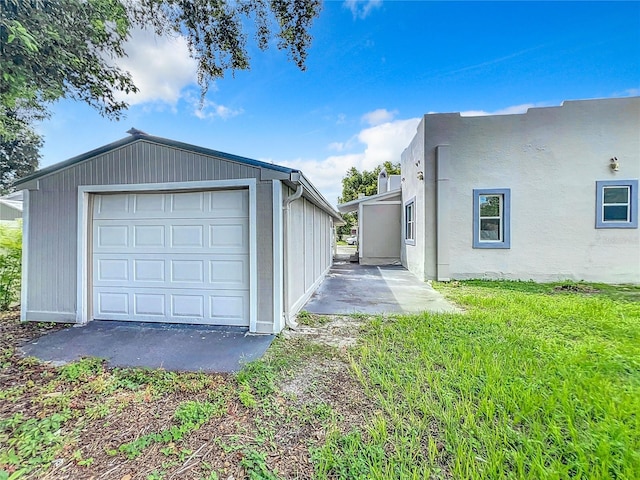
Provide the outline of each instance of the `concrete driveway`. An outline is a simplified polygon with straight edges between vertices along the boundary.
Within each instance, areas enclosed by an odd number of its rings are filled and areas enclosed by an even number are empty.
[[[67,363],[87,356],[105,358],[110,366],[160,368],[176,371],[232,372],[240,370],[243,364],[261,357],[273,340],[274,335],[248,335],[244,329],[229,327],[214,327],[199,325],[186,325],[113,321],[93,321],[83,326],[76,326],[48,334],[30,342],[22,347],[22,354],[58,365]]]
[[[358,313],[371,314],[437,312],[458,312],[462,311],[449,302],[428,283],[419,280],[402,266],[364,266],[350,262],[343,257],[336,260],[322,284],[303,308],[310,313],[321,314],[347,314]]]

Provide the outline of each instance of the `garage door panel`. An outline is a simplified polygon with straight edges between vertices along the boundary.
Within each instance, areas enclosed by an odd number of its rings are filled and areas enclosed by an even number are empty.
[[[228,217],[246,217],[248,210],[248,192],[245,190],[229,190],[223,191],[211,192],[209,199],[209,211],[213,213],[215,217],[221,218]]]
[[[197,319],[199,324],[205,317],[204,307],[205,301],[205,295],[194,291],[187,294],[170,294],[171,302],[171,313],[173,317],[177,317]]]
[[[116,292],[109,291],[105,292],[99,292],[96,296],[96,302],[97,312],[101,315],[129,315],[129,295],[124,292]]]
[[[143,316],[154,316],[163,319],[166,315],[166,303],[164,294],[146,293],[136,293],[132,295],[133,301],[133,309],[134,315],[138,317]]]
[[[116,282],[120,283],[129,281],[130,276],[129,263],[128,259],[124,258],[100,258],[95,261],[94,267],[96,271],[96,280],[100,282]]]
[[[94,219],[162,218],[203,218],[248,217],[249,192],[245,190],[224,190],[204,192],[164,193],[135,193],[103,194],[95,198]]]
[[[129,199],[127,194],[115,194],[113,195],[99,195],[95,200],[94,217],[101,218],[99,217],[116,218],[129,215]]]
[[[249,264],[248,257],[244,255],[230,255],[212,254],[204,255],[199,259],[194,259],[192,255],[186,254],[177,254],[168,259],[159,259],[156,254],[95,254],[94,259],[94,286],[121,286],[126,283],[133,287],[166,288],[211,288],[222,290],[249,290]]]
[[[146,194],[127,194],[128,200],[133,202],[133,206],[132,213],[137,216],[143,216],[143,214],[164,214],[166,210],[165,205],[166,202],[165,195],[161,194],[156,194],[152,195]]]
[[[98,320],[114,320],[164,322],[246,326],[249,313],[249,292],[245,291],[209,290],[190,290],[167,292],[145,288],[128,289],[124,287],[111,288],[106,291],[101,290],[106,287],[99,287],[96,293],[96,306],[94,310],[94,318]]]
[[[196,250],[205,252],[233,254],[248,254],[249,250],[248,234],[249,230],[248,218],[225,218],[223,219],[207,219],[195,224],[193,220],[176,219],[172,220],[166,219],[167,224],[161,224],[156,220],[152,219],[136,220],[95,220],[93,229],[94,233],[94,253],[106,252],[111,253],[117,252],[164,253],[195,253]]]
[[[224,191],[150,194],[140,193],[97,196],[94,203],[93,242],[93,310],[95,319],[217,324],[249,326],[249,253],[248,190],[225,190]]]
[[[164,283],[167,277],[166,274],[166,260],[158,259],[129,258],[127,262],[133,265],[133,283],[138,284],[148,282]]]
[[[129,244],[129,229],[127,225],[117,224],[109,224],[105,225],[97,225],[94,233],[96,241],[96,246],[99,248],[110,248],[114,247],[121,248],[127,248]]]
[[[171,261],[171,277],[170,279],[172,283],[194,283],[203,284],[205,281],[205,262],[202,260],[186,260],[175,259]]]
[[[209,297],[209,306],[210,318],[213,323],[232,325],[245,325],[249,314],[248,308],[249,302],[249,297],[248,292],[237,292],[232,294],[222,291],[212,293]]]
[[[170,228],[171,235],[170,236],[170,248],[173,250],[177,248],[188,248],[192,249],[194,248],[201,249],[205,247],[204,234],[205,229],[203,225],[172,225]]]
[[[205,207],[204,198],[205,192],[191,192],[187,193],[170,194],[170,203],[171,207],[170,212],[177,213],[182,217],[182,213],[201,213],[205,212]]]
[[[249,248],[248,241],[248,221],[236,219],[225,219],[210,223],[209,229],[209,242],[208,247],[214,251],[221,251],[229,253],[248,253]]]
[[[164,225],[152,224],[148,224],[144,225],[132,225],[131,229],[133,233],[133,243],[129,246],[135,249],[162,248],[165,246],[166,227]]]
[[[215,288],[230,289],[249,289],[249,267],[247,258],[237,256],[234,258],[217,258],[209,260],[209,274],[210,282]]]

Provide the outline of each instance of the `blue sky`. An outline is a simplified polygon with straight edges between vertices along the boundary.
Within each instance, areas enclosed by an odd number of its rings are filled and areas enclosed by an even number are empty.
[[[371,1],[326,1],[312,29],[313,43],[308,53],[307,70],[302,72],[274,47],[265,52],[252,51],[252,70],[229,75],[211,86],[203,110],[198,109],[199,94],[194,63],[189,59],[183,38],[159,39],[146,32],[135,32],[127,49],[129,56],[120,65],[130,70],[142,92],[129,99],[131,107],[123,122],[108,121],[85,105],[64,100],[54,106],[52,118],[38,127],[46,139],[41,166],[47,166],[126,136],[126,130],[133,126],[151,134],[301,169],[332,204],[342,190],[340,180],[349,167],[371,169],[386,160],[396,161],[413,136],[420,115],[433,112],[463,112],[467,115],[522,113],[529,107],[559,105],[566,100],[640,95],[640,2],[435,2],[375,0]]]

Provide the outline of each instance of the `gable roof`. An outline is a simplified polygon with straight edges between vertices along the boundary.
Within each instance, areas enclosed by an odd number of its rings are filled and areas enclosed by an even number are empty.
[[[137,131],[129,136],[98,148],[55,164],[38,170],[32,174],[19,179],[14,182],[14,187],[30,181],[41,178],[113,150],[129,145],[142,140],[170,147],[178,148],[184,150],[205,155],[212,156],[226,160],[259,168],[264,168],[287,174],[295,172],[300,172],[299,170],[277,165],[219,151],[160,137],[149,135],[139,131]]]
[[[55,173],[106,153],[141,141],[149,142],[221,159],[253,167],[265,169],[281,173],[284,182],[294,187],[301,182],[305,188],[304,196],[308,198],[340,223],[344,221],[336,210],[304,175],[300,170],[261,161],[190,144],[151,135],[136,129],[130,129],[129,136],[69,159],[41,169],[14,182],[13,186],[19,186]]]

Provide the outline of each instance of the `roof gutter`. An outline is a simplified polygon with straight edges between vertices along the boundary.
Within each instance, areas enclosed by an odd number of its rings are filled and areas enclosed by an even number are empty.
[[[295,171],[290,174],[288,182],[289,186],[296,188],[300,184],[302,184],[304,188],[304,196],[309,199],[320,208],[332,217],[335,225],[341,225],[345,223],[340,214],[325,198],[304,175],[301,171]]]

